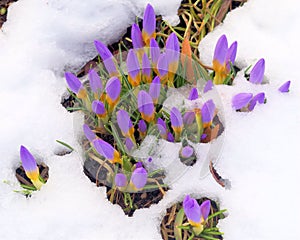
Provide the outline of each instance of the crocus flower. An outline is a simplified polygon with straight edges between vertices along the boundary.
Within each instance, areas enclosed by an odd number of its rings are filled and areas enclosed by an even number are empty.
[[[90,69],[88,75],[89,75],[89,79],[90,85],[92,92],[98,96],[100,93],[101,91],[102,93],[103,87],[102,82],[99,76],[95,70],[94,69]]]
[[[137,190],[139,190],[143,188],[146,185],[147,181],[147,177],[148,175],[146,170],[142,167],[137,167],[133,172],[131,176],[131,182]]]
[[[213,82],[210,80],[208,80],[204,87],[203,93],[205,93],[211,90],[212,90],[213,86]]]
[[[236,56],[237,52],[237,43],[236,41],[232,43],[227,52],[226,57],[226,68],[229,73],[230,71],[230,63],[232,63],[232,65],[235,61]]]
[[[157,75],[153,80],[151,84],[150,83],[149,94],[151,96],[154,103],[155,104],[159,103],[158,102],[158,98],[159,100],[161,86],[160,81],[160,79]]]
[[[178,39],[175,33],[171,33],[169,37],[167,38],[166,42],[165,51],[166,57],[168,64],[168,82],[173,81],[174,76],[177,71],[178,67],[180,51],[180,48]]]
[[[222,84],[227,75],[226,70],[226,57],[228,49],[228,43],[227,39],[225,35],[222,35],[219,39],[216,45],[214,53],[213,62],[213,68],[215,72],[214,83],[217,84]]]
[[[251,93],[240,93],[236,95],[232,98],[232,107],[236,110],[242,109],[243,108],[247,106],[253,97],[253,94]]]
[[[117,122],[120,129],[123,135],[123,136],[128,137],[132,139],[134,138],[133,133],[134,135],[134,128],[131,120],[128,114],[125,110],[119,110],[117,113]]]
[[[137,24],[133,24],[131,30],[131,36],[133,47],[137,49],[138,48],[143,48],[145,44],[144,44],[142,36],[142,33],[138,25]]]
[[[278,90],[283,93],[285,92],[289,92],[290,85],[291,81],[288,81],[284,83]]]
[[[73,74],[69,72],[66,72],[65,75],[66,80],[69,87],[75,94],[76,92],[77,97],[82,99],[86,98],[87,94],[85,89],[84,89],[83,85],[79,79]]]
[[[190,146],[186,146],[182,148],[180,153],[183,158],[190,158],[194,153],[194,149]]]
[[[148,57],[146,53],[144,53],[142,59],[142,73],[143,81],[146,83],[150,83],[151,81],[151,64]]]
[[[155,110],[153,101],[151,97],[146,91],[142,90],[138,93],[138,109],[141,114],[142,118],[146,121],[149,122],[153,121],[154,117],[155,117],[154,112],[155,114]]]
[[[259,93],[253,97],[249,103],[248,110],[251,111],[253,110],[257,103],[258,102],[259,104],[263,104],[265,101],[265,94],[266,93],[263,92]]]
[[[164,120],[160,118],[157,119],[157,124],[156,124],[160,134],[162,138],[167,139],[167,128],[166,124]]]
[[[157,69],[157,63],[160,56],[160,50],[159,46],[157,42],[153,37],[150,41],[150,55],[154,70],[155,69]]]
[[[127,178],[125,174],[121,173],[117,173],[115,176],[115,185],[120,188],[125,187],[127,184]]]
[[[83,126],[83,130],[85,135],[87,139],[91,142],[96,139],[96,134],[91,130],[87,124],[84,124]]]
[[[112,107],[119,101],[121,89],[121,83],[118,77],[113,77],[109,79],[106,85],[106,99],[109,105]]]
[[[102,118],[106,116],[106,111],[105,106],[102,102],[98,100],[94,100],[92,103],[92,109],[94,113],[96,113],[99,118]]]
[[[155,38],[156,36],[156,31],[155,33],[156,27],[156,18],[155,13],[153,8],[149,3],[146,7],[144,14],[143,21],[143,27],[142,34],[144,41],[145,42],[147,46],[149,46],[150,40],[151,38]]]
[[[211,100],[209,100],[203,104],[201,111],[202,117],[202,121],[204,129],[205,127],[209,127],[211,125],[213,118],[215,114],[215,105],[213,101],[213,100],[209,99]]]
[[[168,65],[167,58],[165,53],[163,53],[163,55],[162,53],[158,59],[157,66],[157,68],[158,74],[160,78],[162,83],[165,84],[166,81],[168,77]]]
[[[104,157],[113,163],[118,163],[122,164],[122,160],[120,157],[120,153],[116,150],[108,143],[101,139],[97,139],[93,141],[94,146],[97,152]]]
[[[170,132],[168,132],[167,137],[167,141],[172,142],[176,141],[175,140],[175,139],[172,133]]]
[[[202,203],[200,207],[198,203],[194,198],[192,198],[188,195],[187,195],[184,200],[183,203],[183,208],[189,222],[191,226],[196,227],[200,227],[201,230],[202,231],[197,233],[200,234],[202,232],[203,228],[201,228],[201,225],[204,225],[206,220],[207,220],[210,210],[210,206],[211,206],[210,200],[207,200]]]
[[[140,84],[141,80],[141,76],[140,67],[139,63],[138,58],[135,53],[133,49],[130,49],[127,56],[127,61],[128,79],[129,83],[134,87],[138,86]]]
[[[20,149],[20,156],[22,163],[22,165],[25,171],[26,175],[31,181],[36,188],[37,189],[39,190],[43,184],[39,179],[39,175],[40,175],[38,166],[37,165],[36,161],[32,154],[28,151],[28,149],[23,146],[21,146]]]
[[[131,138],[128,138],[128,136],[125,140],[125,145],[128,151],[131,151],[135,145]]]
[[[192,88],[189,95],[188,99],[191,100],[195,100],[199,98],[198,92],[197,88]]]
[[[183,120],[184,124],[189,125],[190,125],[194,122],[195,118],[195,113],[192,111],[187,111],[183,116]]]
[[[118,71],[117,71],[114,58],[112,54],[105,44],[104,44],[100,41],[96,41],[98,40],[94,41],[95,46],[99,54],[102,59],[106,69],[111,77],[113,76],[117,76],[118,75]]]
[[[174,106],[171,110],[170,115],[171,125],[175,133],[175,139],[177,142],[180,138],[180,137],[182,131],[183,125],[183,120],[181,114],[181,112],[175,107]]]
[[[138,130],[142,138],[144,138],[146,135],[147,130],[147,126],[145,121],[141,119],[142,120],[139,120],[138,126]]]
[[[250,73],[250,76],[249,81],[252,83],[257,84],[261,84],[263,80],[264,76],[265,66],[265,60],[262,58],[256,63]]]

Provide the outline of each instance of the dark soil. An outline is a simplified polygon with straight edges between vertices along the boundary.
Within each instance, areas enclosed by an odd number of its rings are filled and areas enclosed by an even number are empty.
[[[12,4],[14,2],[18,1],[16,0],[0,0],[0,28],[1,28],[3,24],[7,19],[7,10],[11,3]]]
[[[162,239],[165,240],[175,240],[174,231],[176,215],[178,212],[182,207],[182,202],[175,204],[169,208],[167,210],[166,214],[163,218],[160,226],[161,230]],[[209,222],[208,220],[207,226],[211,227],[215,227],[218,223],[219,220],[224,218],[225,217],[223,214],[212,218]],[[211,202],[211,210],[210,214],[212,214],[219,211],[219,207],[215,201],[209,199]],[[191,236],[188,230],[182,230],[182,239],[187,239]],[[202,199],[197,199],[198,203],[200,204],[206,200],[208,200],[208,198],[200,198]],[[203,240],[203,238],[199,237],[194,237],[193,240]],[[223,239],[223,237],[221,236],[216,236],[218,235],[214,236],[216,239]],[[183,223],[187,222],[187,220],[186,216],[184,216]]]

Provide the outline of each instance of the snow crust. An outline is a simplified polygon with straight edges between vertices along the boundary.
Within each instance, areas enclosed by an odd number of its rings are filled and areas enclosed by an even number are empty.
[[[300,233],[298,225],[300,221],[300,191],[298,186],[300,115],[299,105],[298,56],[300,49],[298,42],[300,18],[295,1],[289,0],[283,4],[278,0],[273,1],[251,0],[242,7],[228,14],[225,22],[204,38],[199,47],[202,60],[210,65],[215,44],[220,35],[226,34],[230,42],[238,40],[237,65],[243,69],[263,56],[266,60],[266,75],[270,84],[253,85],[245,81],[241,72],[237,77],[233,86],[218,86],[217,90],[222,101],[226,129],[224,135],[214,143],[220,154],[214,156],[217,161],[217,171],[231,182],[231,190],[223,190],[210,175],[202,176],[203,162],[199,161],[192,167],[182,166],[176,154],[180,147],[166,142],[159,145],[161,159],[168,158],[166,164],[170,170],[168,176],[172,187],[161,202],[146,209],[137,210],[132,218],[125,216],[121,208],[106,201],[105,190],[92,184],[82,171],[82,155],[78,141],[78,123],[80,116],[69,114],[60,104],[61,97],[65,90],[65,81],[62,76],[65,70],[75,70],[96,54],[92,40],[99,39],[107,43],[117,40],[134,20],[136,15],[141,16],[147,1],[141,0],[103,1],[55,0],[51,1],[21,0],[9,7],[8,21],[4,25],[0,34],[0,73],[1,77],[0,100],[1,123],[0,128],[0,179],[9,181],[12,186],[0,184],[0,239],[63,239],[88,240],[99,239],[161,239],[159,225],[167,207],[184,198],[186,193],[196,197],[210,197],[220,202],[222,208],[228,209],[228,217],[218,224],[228,240],[241,240],[297,239]],[[50,166],[50,177],[47,184],[29,199],[12,191],[19,188],[13,171],[19,164],[19,147],[22,143],[40,160]],[[245,91],[255,93],[264,91],[268,101],[266,105],[259,105],[252,113],[237,113],[231,109],[231,99],[234,94]],[[156,11],[174,24],[178,19],[176,14],[180,1],[176,0],[162,1],[151,1]],[[64,149],[55,142],[57,138],[75,147],[76,151],[68,155],[58,157],[54,153]],[[286,80],[292,80],[291,93],[283,94],[276,89]],[[205,150],[196,146],[197,154],[200,158]],[[184,173],[177,179],[178,172]]]

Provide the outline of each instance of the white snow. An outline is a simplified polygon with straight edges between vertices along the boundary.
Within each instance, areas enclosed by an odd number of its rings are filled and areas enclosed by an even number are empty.
[[[4,25],[0,34],[0,71],[1,75],[0,102],[1,121],[0,132],[0,180],[9,180],[14,187],[1,183],[0,192],[0,239],[76,239],[161,239],[159,228],[165,209],[188,194],[197,197],[208,196],[219,201],[222,208],[228,209],[228,217],[218,224],[228,240],[241,240],[297,239],[300,233],[298,225],[300,221],[300,191],[297,183],[300,151],[298,141],[300,130],[300,104],[297,55],[300,51],[298,42],[300,18],[297,11],[299,4],[292,0],[278,1],[251,0],[242,7],[228,14],[225,22],[204,38],[200,45],[201,57],[206,64],[210,64],[215,44],[220,35],[226,34],[230,42],[237,40],[239,45],[237,59],[238,66],[244,68],[264,56],[266,63],[266,75],[270,83],[258,86],[247,83],[240,73],[232,86],[217,86],[223,106],[226,130],[222,138],[215,142],[214,147],[218,148],[217,171],[225,178],[230,179],[232,188],[224,191],[210,176],[203,177],[203,166],[200,160],[192,167],[182,166],[174,152],[180,148],[160,146],[162,157],[174,157],[167,164],[172,166],[169,176],[170,180],[180,169],[184,174],[172,182],[171,189],[160,203],[149,208],[136,211],[132,218],[126,217],[118,206],[110,204],[106,199],[104,189],[96,188],[83,173],[80,147],[77,141],[78,116],[67,112],[60,104],[60,98],[65,91],[64,70],[76,70],[82,64],[96,54],[92,40],[99,39],[107,43],[117,40],[134,20],[136,15],[141,16],[147,1],[142,0],[102,1],[56,0],[50,1],[20,0],[9,8],[8,20]],[[40,160],[50,166],[50,177],[46,185],[29,199],[12,191],[19,186],[13,172],[19,163],[19,147],[22,143]],[[262,91],[266,92],[267,104],[257,106],[252,113],[237,113],[231,109],[231,99],[234,94],[245,91],[256,93]],[[173,23],[177,23],[176,13],[180,0],[164,1],[150,0],[157,12]],[[71,154],[60,157],[53,154],[63,148],[56,143],[56,139],[66,142],[78,150]],[[290,94],[278,93],[277,88],[288,79],[292,81]],[[197,153],[201,157],[202,150],[197,147]]]

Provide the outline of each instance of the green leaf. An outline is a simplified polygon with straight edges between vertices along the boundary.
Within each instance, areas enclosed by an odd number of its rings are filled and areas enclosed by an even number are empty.
[[[223,210],[221,210],[209,216],[207,220],[208,221],[213,218],[217,216],[222,214],[228,210],[225,209]]]
[[[182,240],[182,229],[178,227],[181,226],[183,221],[184,216],[184,212],[183,208],[181,208],[176,215],[176,217],[174,225],[174,231],[175,239],[178,240]]]
[[[68,144],[59,140],[56,140],[56,142],[64,146],[72,151],[74,151],[74,148],[72,147]]]

